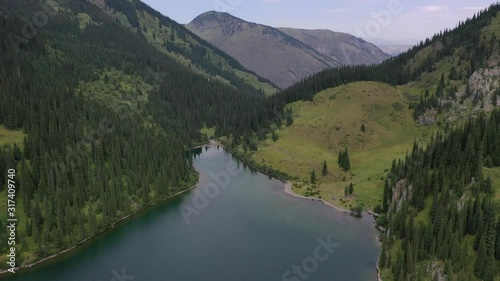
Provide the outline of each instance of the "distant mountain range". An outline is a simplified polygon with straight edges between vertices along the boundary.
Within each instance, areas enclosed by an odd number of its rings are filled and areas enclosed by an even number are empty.
[[[213,12],[207,12],[197,17],[190,23],[185,26],[194,33],[236,59],[246,68],[271,81],[281,88],[285,88],[312,74],[327,68],[350,64],[356,65],[363,64],[378,64],[391,56],[372,44],[348,34],[324,30],[307,30],[287,28],[276,28],[242,20],[227,13]]]
[[[382,51],[391,56],[396,56],[400,54],[405,52],[410,49],[414,45],[399,45],[396,44],[392,45],[377,45]]]

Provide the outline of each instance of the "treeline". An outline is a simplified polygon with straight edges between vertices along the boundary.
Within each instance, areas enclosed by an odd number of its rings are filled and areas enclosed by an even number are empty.
[[[282,113],[269,110],[264,97],[259,90],[247,85],[241,91],[228,84],[196,74],[151,46],[141,34],[132,32],[118,23],[97,7],[86,1],[72,1],[50,18],[49,23],[32,38],[19,44],[19,51],[13,46],[9,34],[21,35],[25,22],[18,19],[39,10],[38,1],[10,1],[1,7],[0,21],[0,125],[10,130],[22,130],[25,134],[23,144],[0,146],[0,168],[3,172],[12,167],[17,170],[17,197],[19,222],[18,241],[19,264],[30,262],[60,251],[110,226],[119,218],[189,187],[196,181],[196,175],[191,166],[191,158],[185,155],[186,148],[207,141],[199,130],[204,126],[217,128],[217,135],[228,135],[253,148],[259,133],[267,135],[267,129]],[[135,76],[152,85],[157,85],[149,95],[146,104],[137,106],[138,111],[116,108],[90,96],[82,94],[80,82],[100,81],[102,74],[112,69]],[[90,24],[81,31],[76,15],[83,12],[89,14],[98,24]],[[0,193],[5,189],[5,172],[0,174]],[[6,252],[6,244],[1,244],[0,252]],[[4,241],[5,232],[1,232],[0,240]],[[7,222],[0,220],[0,227]],[[132,98],[129,103],[137,102]]]
[[[437,62],[447,56],[455,54],[459,49],[464,48],[457,54],[466,64],[462,65],[463,76],[468,78],[475,71],[485,65],[486,60],[494,53],[496,38],[483,38],[478,31],[490,24],[492,19],[500,10],[500,4],[493,4],[489,9],[482,11],[469,20],[462,22],[453,30],[446,30],[437,34],[431,39],[426,39],[408,51],[377,65],[365,66],[345,66],[332,69],[328,69],[313,75],[294,85],[282,91],[270,98],[271,102],[276,108],[280,108],[289,103],[301,100],[312,100],[315,94],[326,89],[357,81],[377,81],[387,83],[391,85],[401,85],[412,81],[419,80],[423,73],[433,71]],[[425,48],[439,43],[438,47],[421,61],[415,61],[416,54]]]
[[[106,3],[109,7],[124,14],[127,18],[130,24],[139,31],[142,29],[136,12],[146,13],[159,19],[159,23],[170,30],[170,34],[169,39],[164,41],[164,47],[168,50],[181,55],[191,60],[193,64],[201,68],[204,72],[213,76],[219,76],[229,81],[239,92],[255,94],[256,90],[249,84],[235,74],[234,70],[241,70],[259,77],[256,74],[246,69],[237,61],[222,51],[214,47],[209,43],[202,39],[180,24],[163,15],[146,4],[140,1],[107,0]],[[210,52],[222,58],[228,65],[231,70],[227,70],[212,61],[209,55]],[[270,80],[258,77],[259,81],[275,86]],[[178,43],[175,38],[179,38]]]
[[[472,118],[462,127],[453,129],[446,133],[440,133],[433,137],[425,149],[416,143],[412,151],[404,161],[394,161],[387,182],[383,195],[382,211],[387,213],[385,222],[388,229],[383,238],[383,246],[379,264],[383,268],[391,269],[393,280],[423,280],[424,276],[435,274],[446,275],[448,280],[476,280],[493,281],[498,274],[497,264],[500,259],[500,222],[498,218],[498,208],[494,201],[492,182],[483,172],[485,160],[495,167],[500,167],[500,111],[496,110],[489,116],[482,113]],[[435,270],[444,267],[443,271]]]
[[[41,257],[54,253],[85,238],[107,227],[119,218],[188,186],[196,180],[183,153],[184,143],[159,131],[146,128],[141,121],[126,115],[119,115],[105,106],[76,95],[71,72],[65,71],[65,67],[47,55],[43,46],[36,37],[23,53],[17,53],[2,40],[0,47],[0,59],[2,66],[0,73],[0,123],[11,129],[22,129],[26,134],[21,150],[17,145],[0,148],[0,168],[4,171],[11,168],[17,169],[17,199],[21,225],[17,238],[19,250]],[[2,18],[0,24],[2,31],[13,30],[17,24]],[[5,173],[0,174],[0,192],[5,188]],[[4,253],[6,245],[0,245],[0,251]],[[33,249],[26,248],[30,245],[35,245]],[[27,256],[21,254],[20,261]],[[31,238],[34,244],[27,243]]]

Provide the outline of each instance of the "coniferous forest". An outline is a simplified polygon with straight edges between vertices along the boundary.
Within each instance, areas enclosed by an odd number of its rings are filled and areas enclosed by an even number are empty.
[[[416,143],[413,149],[404,160],[394,161],[384,191],[382,211],[387,214],[384,224],[389,229],[383,237],[383,247],[379,263],[381,267],[391,269],[395,280],[422,280],[427,274],[426,266],[434,264],[444,263],[444,272],[439,273],[453,280],[479,280],[493,280],[498,275],[497,264],[500,259],[498,207],[494,202],[492,180],[483,173],[484,159],[496,159],[492,165],[498,167],[500,154],[500,111],[496,110],[489,115],[481,114],[470,120],[464,125],[444,133],[438,133],[425,148]],[[430,201],[431,206],[428,214],[421,213]]]
[[[259,150],[259,142],[268,138],[278,139],[275,129],[293,124],[293,114],[287,103],[311,99],[322,90],[356,81],[377,81],[397,85],[419,80],[424,73],[432,71],[436,61],[453,54],[458,48],[466,48],[463,59],[471,62],[450,73],[450,79],[467,79],[500,49],[497,38],[482,38],[477,31],[491,23],[491,19],[500,11],[500,5],[494,5],[453,29],[442,32],[404,53],[377,66],[347,66],[323,71],[267,98],[261,90],[229,70],[245,71],[239,63],[200,39],[186,29],[139,1],[106,0],[104,9],[84,0],[75,0],[56,7],[43,28],[37,28],[30,39],[18,35],[26,33],[26,18],[40,10],[39,1],[3,1],[0,8],[0,126],[10,131],[20,131],[24,135],[21,143],[0,145],[0,193],[6,191],[7,169],[16,169],[18,213],[23,219],[18,230],[20,264],[27,264],[65,249],[108,228],[122,218],[194,185],[198,177],[185,153],[186,149],[209,141],[202,128],[215,128],[215,138],[223,138],[233,147],[240,147],[245,151]],[[382,236],[382,250],[378,267],[390,271],[394,280],[427,280],[431,271],[433,280],[477,280],[494,281],[499,274],[500,248],[500,225],[498,205],[494,200],[494,182],[482,172],[484,167],[500,167],[500,110],[488,113],[480,112],[456,127],[447,127],[438,133],[425,145],[416,143],[404,160],[395,160],[387,177],[378,222],[386,231]],[[139,13],[149,13],[160,19],[158,23],[166,38],[159,48],[150,43],[138,17]],[[416,53],[438,41],[443,43],[437,55],[417,63],[414,59]],[[339,153],[338,166],[345,171],[352,169],[347,148]],[[437,103],[435,98],[428,98],[410,106],[417,113]],[[110,73],[119,73],[122,78],[140,82],[128,83],[111,80]],[[192,59],[188,64],[176,59],[178,54]],[[82,21],[81,13],[91,15],[92,21]],[[325,162],[321,175],[325,177],[330,173]],[[7,243],[0,243],[0,253],[7,252]],[[320,177],[312,169],[311,184]],[[443,93],[444,76],[436,93]],[[0,241],[7,241],[6,232],[0,232]],[[209,54],[217,55],[220,61],[214,62]],[[0,219],[0,228],[5,228],[6,222]],[[123,18],[111,16],[119,12]],[[219,67],[224,59],[227,67]],[[95,85],[104,85],[109,92]]]
[[[122,26],[96,6],[86,1],[72,1],[50,18],[46,27],[39,29],[32,39],[13,37],[22,34],[25,23],[20,19],[39,10],[38,1],[10,1],[2,4],[0,21],[0,52],[0,124],[9,130],[21,130],[25,136],[21,144],[2,146],[0,150],[0,170],[16,169],[18,184],[18,213],[25,217],[18,230],[17,240],[30,242],[20,244],[19,264],[27,263],[60,251],[107,228],[121,218],[193,185],[197,177],[185,155],[186,148],[206,142],[206,137],[199,131],[204,126],[217,128],[216,134],[241,138],[269,126],[263,93],[235,77],[234,86],[195,73],[150,45],[140,33],[135,33]],[[121,90],[121,101],[126,100],[126,105],[103,102],[98,93],[87,93],[82,87],[82,82],[89,83],[104,79],[111,68],[154,85],[146,100],[136,99],[142,89]],[[80,12],[88,13],[102,24],[88,24],[83,31],[74,15]],[[7,173],[0,174],[0,192],[5,191]],[[121,7],[124,12],[135,13],[135,6]],[[0,252],[6,252],[7,243],[1,243]],[[109,1],[110,6],[127,1]],[[5,241],[6,233],[1,231],[0,240]],[[190,32],[177,26],[179,32]],[[0,220],[0,226],[4,227],[6,222]]]

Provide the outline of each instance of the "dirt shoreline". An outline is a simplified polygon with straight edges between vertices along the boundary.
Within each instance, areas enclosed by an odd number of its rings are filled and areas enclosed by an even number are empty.
[[[285,193],[286,193],[294,197],[299,198],[317,201],[321,201],[322,202],[326,205],[333,208],[338,211],[345,213],[351,213],[351,211],[337,206],[323,199],[308,197],[303,196],[294,192],[292,188],[292,183],[288,181],[285,181],[285,190],[284,188]]]
[[[192,187],[174,194],[158,202],[150,204],[147,206],[139,210],[120,219],[104,230],[82,241],[67,249],[38,261],[33,263],[16,268],[16,272],[24,269],[28,269],[68,253],[81,247],[87,242],[100,236],[112,229],[118,224],[144,211],[170,199],[174,198],[188,192],[197,187],[199,180]],[[345,214],[351,214],[351,211],[337,206],[323,199],[307,197],[295,193],[292,188],[293,184],[289,181],[269,174],[255,167],[252,167],[261,173],[262,173],[282,181],[284,184],[284,192],[289,195],[297,198],[320,201],[326,205],[336,210]],[[211,141],[207,144],[200,145],[189,149],[200,148],[210,146],[220,146],[229,151],[232,152],[232,151],[216,141],[210,140]],[[378,264],[378,259],[376,268],[378,277],[378,281],[382,281]],[[11,272],[5,270],[0,272],[0,276]],[[244,162],[244,159],[239,159]]]
[[[107,228],[93,235],[58,253],[51,255],[40,260],[29,264],[20,266],[15,268],[15,272],[25,270],[44,263],[57,257],[63,256],[63,255],[78,249],[79,248],[84,246],[84,244],[91,240],[95,239],[116,227],[116,225],[126,221],[128,219],[139,214],[168,200],[172,199],[190,191],[197,187],[199,183],[199,179],[194,185],[187,189],[178,192],[155,203],[152,203],[128,215],[121,218],[115,222]],[[6,275],[8,274],[13,274],[7,270],[0,271],[0,276]]]

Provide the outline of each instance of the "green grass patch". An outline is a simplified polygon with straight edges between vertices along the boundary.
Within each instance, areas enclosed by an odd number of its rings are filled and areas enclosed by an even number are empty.
[[[385,177],[393,159],[403,157],[412,148],[415,138],[424,142],[430,137],[432,128],[415,125],[407,99],[398,89],[382,83],[366,82],[359,82],[326,90],[317,94],[312,102],[297,102],[290,105],[294,113],[294,125],[278,131],[279,141],[267,140],[252,157],[257,164],[271,166],[303,181],[309,181],[311,172],[314,168],[318,178],[321,197],[345,209],[360,202],[366,207],[373,208],[380,202]],[[352,171],[348,173],[342,172],[338,167],[337,162],[339,150],[349,147]],[[344,199],[344,188],[352,182],[355,186],[354,196]],[[322,163],[326,160],[330,173],[325,177],[321,176]],[[360,131],[363,123],[366,127],[365,132]],[[305,194],[305,189],[296,189],[300,193]]]
[[[22,145],[25,134],[20,130],[12,130],[6,129],[2,124],[0,127],[0,145],[10,144],[14,144],[15,143],[19,145]]]
[[[210,128],[204,127],[201,130],[201,132],[202,134],[206,134],[208,138],[211,138],[215,136],[215,128]]]

